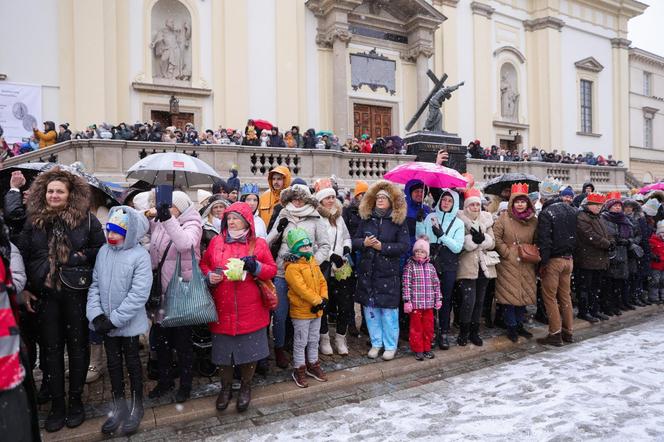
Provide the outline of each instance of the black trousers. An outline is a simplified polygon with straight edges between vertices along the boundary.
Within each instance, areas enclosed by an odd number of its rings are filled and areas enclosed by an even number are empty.
[[[107,357],[107,364],[111,385],[112,392],[115,397],[123,397],[125,391],[123,358],[129,375],[131,391],[136,393],[142,397],[143,389],[142,367],[139,355],[139,336],[125,337],[112,337],[108,335],[104,337],[104,345]]]
[[[334,301],[337,313],[336,322],[336,332],[345,336],[351,314],[354,318],[354,313],[353,286],[349,281],[355,278],[349,278],[346,280],[338,281],[332,276],[327,280],[328,284],[328,290],[330,302]],[[327,317],[327,311],[325,311],[321,319],[321,335],[329,332]]]
[[[438,276],[440,281],[442,294],[442,308],[438,311],[439,325],[440,334],[448,334],[450,329],[450,316],[452,308],[452,302],[453,294],[456,278],[456,267],[454,271],[448,271],[438,272]]]
[[[623,279],[617,279],[604,277],[602,285],[602,292],[599,299],[600,309],[603,313],[610,313],[619,309],[619,306],[622,300],[622,297],[627,285],[627,281]]]
[[[153,327],[156,346],[159,376],[159,382],[163,384],[170,384],[172,381],[170,374],[170,369],[172,362],[172,349],[176,349],[180,371],[180,387],[187,387],[191,388],[193,377],[193,357],[192,328],[189,326],[167,328],[155,323]]]
[[[47,290],[41,294],[38,311],[40,339],[44,356],[45,368],[45,378],[48,383],[50,395],[53,399],[64,398],[65,378],[64,350],[66,344],[69,364],[69,395],[82,395],[85,383],[89,361],[88,337],[89,333],[88,322],[86,315],[87,291],[71,291],[67,290],[55,291]]]
[[[0,392],[0,403],[3,404],[0,416],[0,440],[10,440],[18,442],[30,442],[36,439],[39,440],[39,433],[33,438],[33,428],[31,420],[32,415],[26,392],[23,384],[19,384],[18,386],[12,389]]]
[[[459,321],[462,324],[475,323],[479,324],[486,290],[489,280],[485,277],[480,269],[479,274],[477,279],[463,279],[459,280],[459,288],[461,296],[460,314]]]
[[[577,292],[578,310],[579,315],[583,315],[587,314],[594,315],[599,312],[600,302],[602,295],[602,281],[605,271],[601,270],[575,269],[575,276]]]

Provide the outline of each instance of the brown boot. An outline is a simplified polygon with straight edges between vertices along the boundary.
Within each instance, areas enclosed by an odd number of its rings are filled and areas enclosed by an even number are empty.
[[[307,388],[308,386],[308,381],[307,383],[305,372],[306,374],[306,366],[302,366],[294,368],[292,375],[292,377],[297,386],[301,388]]]
[[[221,390],[216,400],[216,409],[220,411],[225,410],[228,406],[232,396],[232,383],[223,383],[222,381]]]
[[[320,366],[320,362],[316,361],[315,363],[307,363],[306,368],[306,375],[312,377],[320,382],[326,382],[327,378],[326,375]]]
[[[243,412],[247,410],[249,406],[251,399],[251,386],[250,382],[246,382],[242,381],[237,400],[236,407],[238,412]]]
[[[286,353],[283,348],[275,348],[275,356],[277,368],[278,367],[282,369],[286,369],[288,367],[289,363],[289,359]]]
[[[563,345],[561,334],[561,332],[557,332],[559,333],[552,334],[548,334],[546,337],[537,339],[537,342],[542,345],[550,345],[554,346],[559,347]]]
[[[573,334],[564,330],[561,333],[562,341],[566,343],[574,343],[575,341],[573,337]]]

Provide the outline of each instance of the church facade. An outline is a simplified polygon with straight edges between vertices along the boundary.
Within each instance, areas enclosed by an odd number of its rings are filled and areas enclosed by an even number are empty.
[[[465,82],[443,106],[443,129],[460,135],[465,142],[480,138],[482,145],[522,150],[534,146],[549,150],[611,154],[628,164],[630,150],[629,61],[628,20],[642,13],[647,5],[633,0],[117,0],[46,0],[39,2],[8,2],[6,36],[23,35],[13,46],[3,48],[1,72],[7,76],[5,81],[41,85],[43,117],[81,129],[91,123],[152,120],[178,125],[191,120],[199,129],[224,127],[243,128],[248,118],[264,118],[284,129],[294,125],[332,131],[342,140],[367,133],[373,137],[407,133],[405,127],[434,86],[434,80],[446,76],[446,86]],[[34,23],[28,36],[20,31],[26,20]],[[413,128],[421,128],[426,111]],[[180,112],[172,113],[174,99]]]

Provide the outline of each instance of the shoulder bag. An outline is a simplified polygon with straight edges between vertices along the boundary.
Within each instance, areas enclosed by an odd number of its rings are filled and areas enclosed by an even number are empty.
[[[154,310],[159,308],[161,303],[162,290],[161,277],[161,272],[167,255],[172,244],[172,240],[168,244],[156,269],[153,270],[153,280],[148,300],[146,303],[146,308],[149,310]]]
[[[276,288],[274,284],[271,280],[262,280],[254,276],[254,280],[260,291],[264,308],[271,310],[276,310],[278,303],[278,298]],[[255,237],[250,240],[249,252],[249,256],[253,255],[255,248]]]
[[[534,244],[521,244],[516,234],[516,229],[514,232],[515,241],[517,245],[518,249],[518,256],[520,261],[527,263],[534,264],[538,264],[541,260],[540,252],[538,247]]]
[[[69,267],[65,266],[59,268],[59,278],[63,285],[72,290],[79,290],[81,291],[89,289],[92,282],[93,270],[90,266]],[[90,235],[91,225],[91,216],[88,212],[88,236]]]

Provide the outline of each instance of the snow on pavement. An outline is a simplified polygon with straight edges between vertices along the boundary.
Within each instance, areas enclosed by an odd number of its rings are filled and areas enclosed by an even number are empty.
[[[415,439],[424,440],[520,440],[554,441],[583,440],[625,441],[664,440],[664,323],[650,322],[569,346],[537,354],[515,362],[502,364],[450,378],[427,385],[427,391],[407,399],[397,399],[391,396],[374,398],[356,405],[347,405],[223,436],[215,440],[268,441],[305,440],[315,441],[332,440],[390,441]]]

